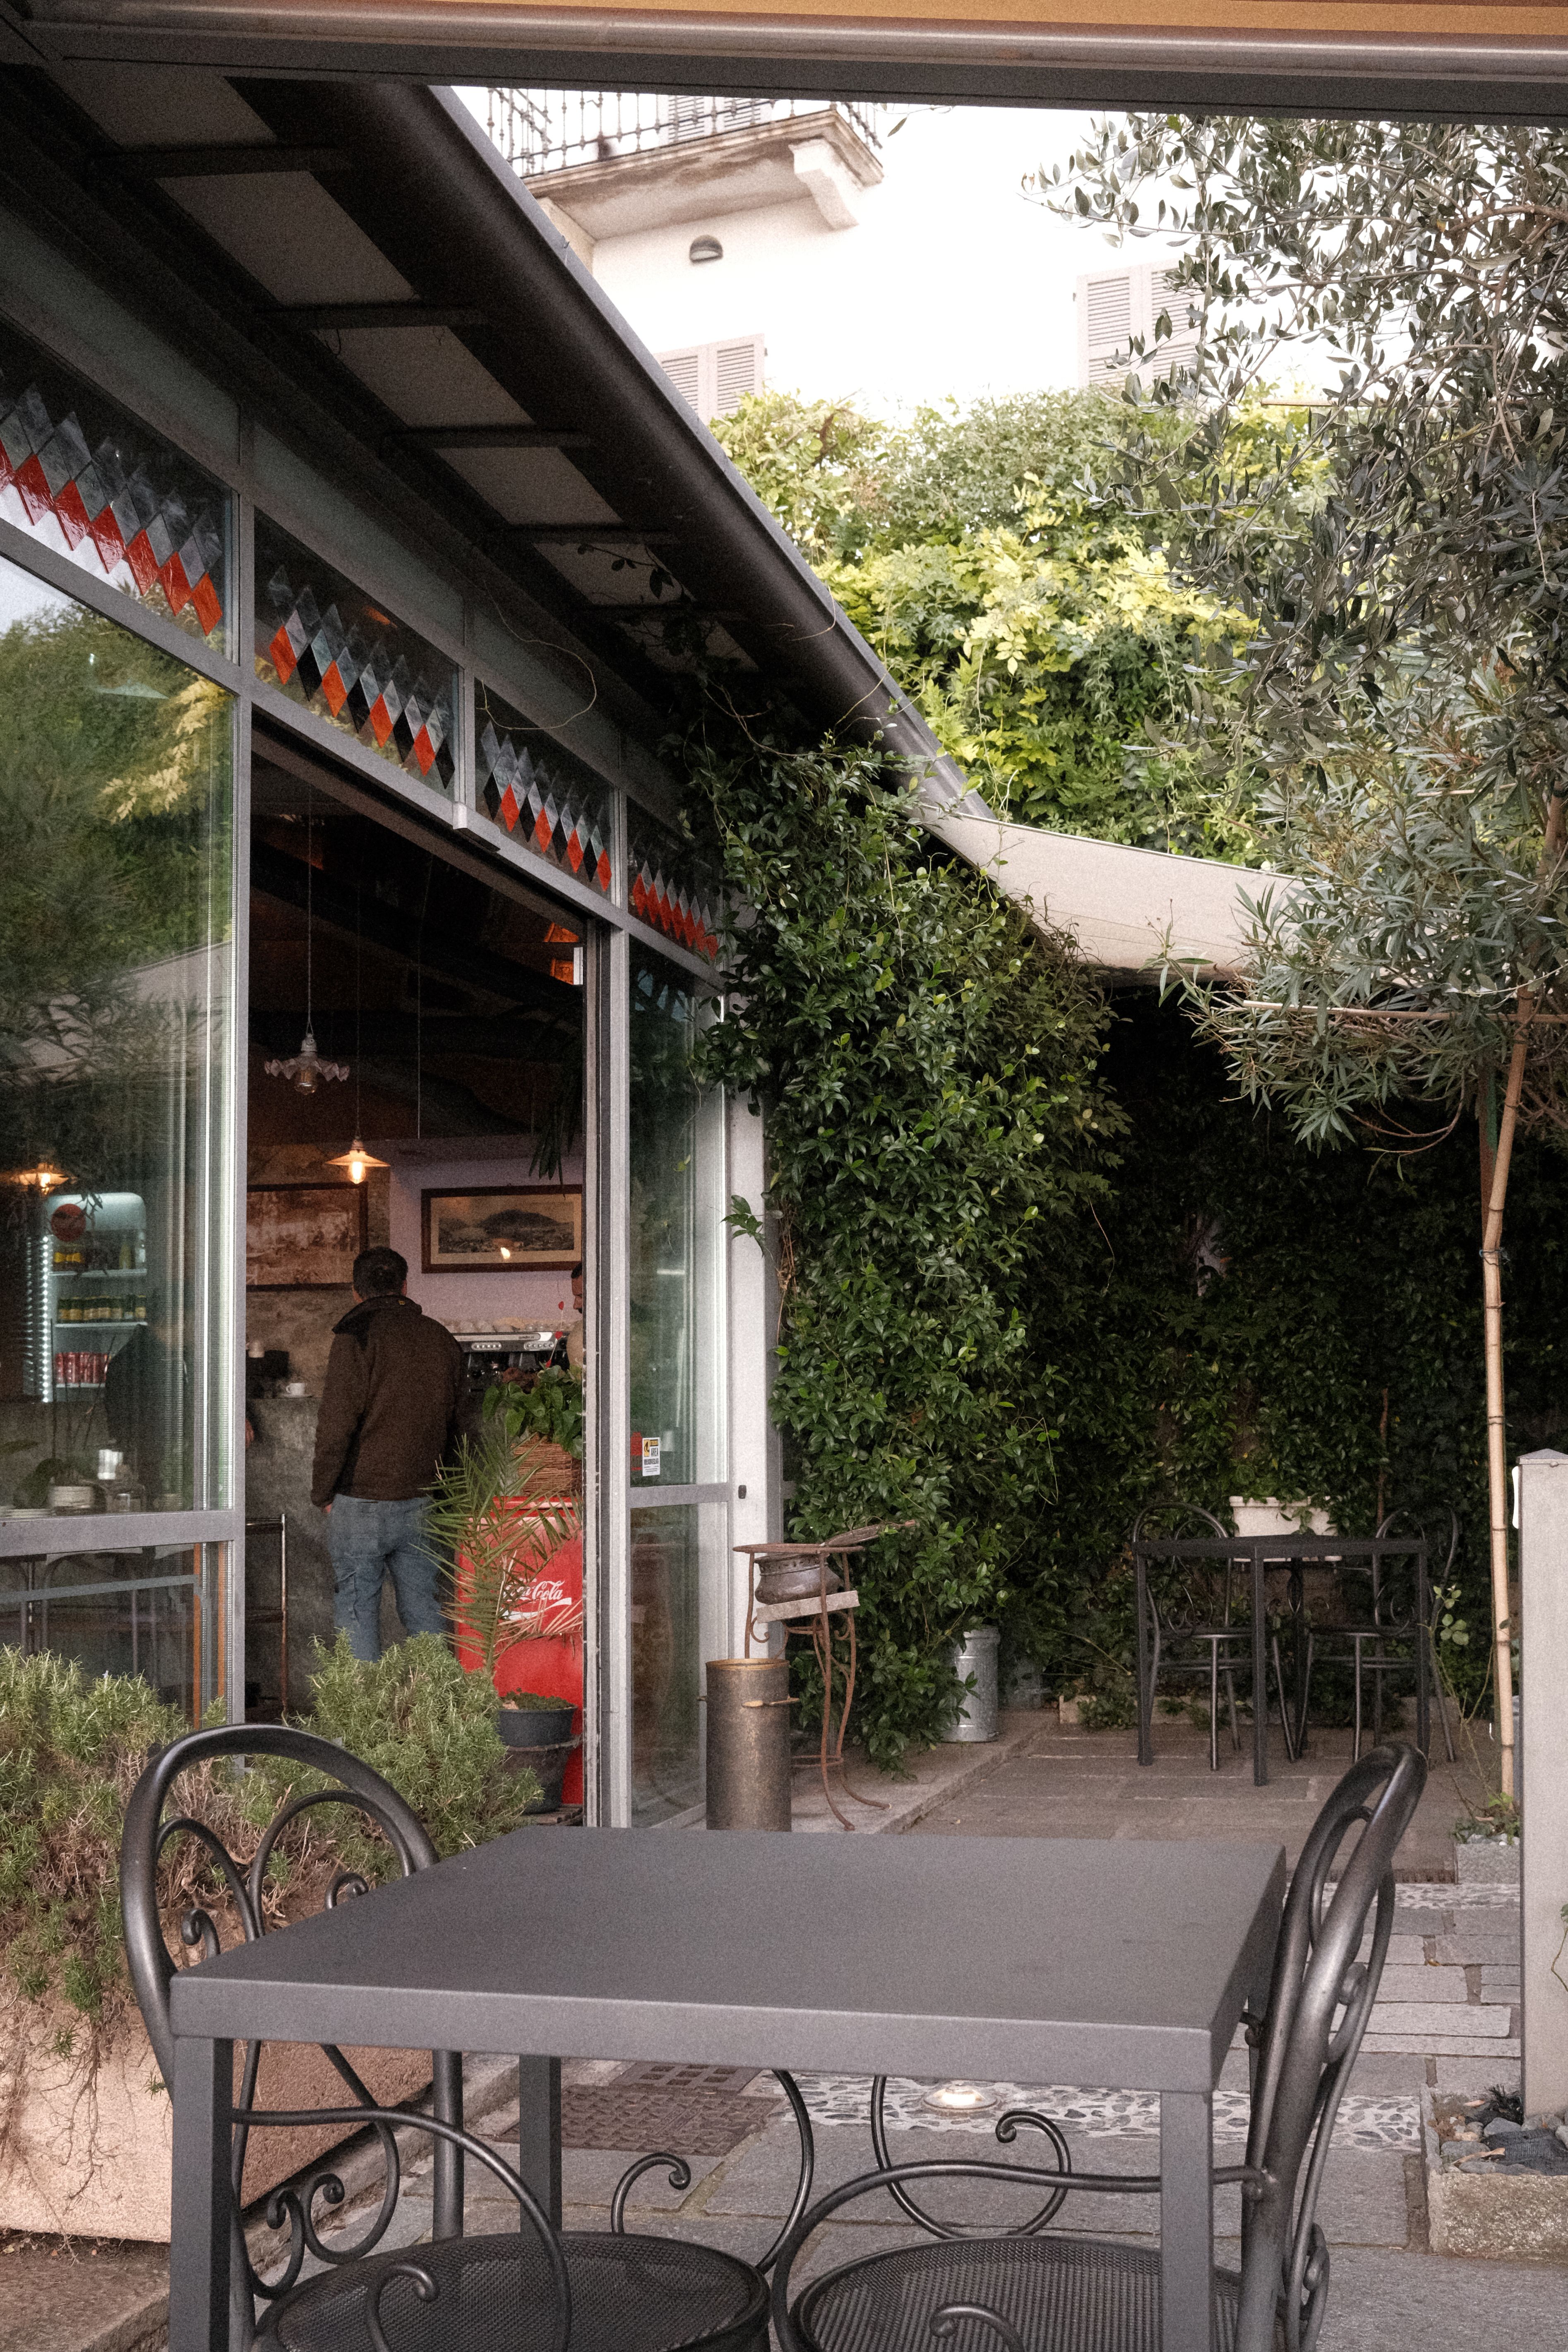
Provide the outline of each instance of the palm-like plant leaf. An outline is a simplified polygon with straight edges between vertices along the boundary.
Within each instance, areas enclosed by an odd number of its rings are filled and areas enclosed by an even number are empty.
[[[561,1496],[558,1451],[528,1435],[511,1439],[500,1430],[477,1441],[462,1440],[456,1460],[442,1471],[435,1490],[429,1521],[432,1544],[444,1567],[449,1609],[460,1644],[471,1645],[489,1675],[514,1646],[525,1640],[576,1633],[583,1626],[582,1604],[536,1600],[531,1590],[547,1560],[579,1532],[580,1517],[575,1500]]]

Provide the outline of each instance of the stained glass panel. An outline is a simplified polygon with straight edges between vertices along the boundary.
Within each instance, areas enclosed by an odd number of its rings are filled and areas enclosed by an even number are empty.
[[[476,681],[476,778],[480,805],[496,824],[544,861],[608,895],[614,879],[607,788],[595,772],[515,710],[482,681]]]
[[[229,501],[225,488],[161,436],[11,325],[0,320],[0,514],[31,537],[220,651],[226,641]]]
[[[343,575],[258,513],[256,519],[256,675],[403,772],[445,792],[452,789],[457,752],[457,672],[446,656],[374,603]]]
[[[635,803],[627,802],[629,905],[634,915],[696,954],[716,961],[720,947],[721,894],[714,878],[706,871],[692,846]]]

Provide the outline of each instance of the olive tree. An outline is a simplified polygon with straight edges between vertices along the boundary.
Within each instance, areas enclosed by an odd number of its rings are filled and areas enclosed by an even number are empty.
[[[1283,879],[1258,898],[1246,964],[1199,1008],[1247,1094],[1282,1106],[1299,1132],[1316,1142],[1359,1132],[1383,1150],[1409,1150],[1469,1116],[1479,1128],[1496,1686],[1505,1793],[1514,1790],[1500,1258],[1509,1170],[1520,1124],[1564,1121],[1559,1076],[1567,1009],[1563,795],[1568,792],[1568,138],[1526,128],[1135,117],[1100,123],[1066,169],[1037,175],[1046,202],[1120,238],[1176,237],[1182,252],[1154,343],[1194,318],[1204,331],[1194,375],[1150,395],[1161,430],[1131,439],[1118,495],[1133,509],[1163,511],[1182,569],[1251,624],[1220,693],[1194,665],[1188,715],[1217,764],[1260,778]],[[1309,348],[1339,379],[1251,463],[1237,462],[1228,422],[1264,381]],[[1171,413],[1188,420],[1181,465],[1169,462]]]

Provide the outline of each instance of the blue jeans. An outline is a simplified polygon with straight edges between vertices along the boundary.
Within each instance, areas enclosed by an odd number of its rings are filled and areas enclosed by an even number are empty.
[[[439,1566],[426,1548],[427,1497],[384,1502],[338,1494],[328,1519],[328,1543],[334,1571],[334,1622],[347,1633],[354,1656],[371,1663],[381,1657],[380,1607],[384,1575],[391,1572],[399,1616],[406,1634],[431,1633],[443,1636],[447,1630],[437,1601]]]

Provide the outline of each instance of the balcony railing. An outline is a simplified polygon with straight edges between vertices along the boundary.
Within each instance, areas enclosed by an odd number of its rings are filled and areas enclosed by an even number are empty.
[[[521,176],[531,179],[584,163],[604,162],[771,123],[840,112],[871,150],[880,147],[878,124],[884,109],[833,100],[716,96],[676,96],[621,92],[491,88],[487,128],[504,158]]]

